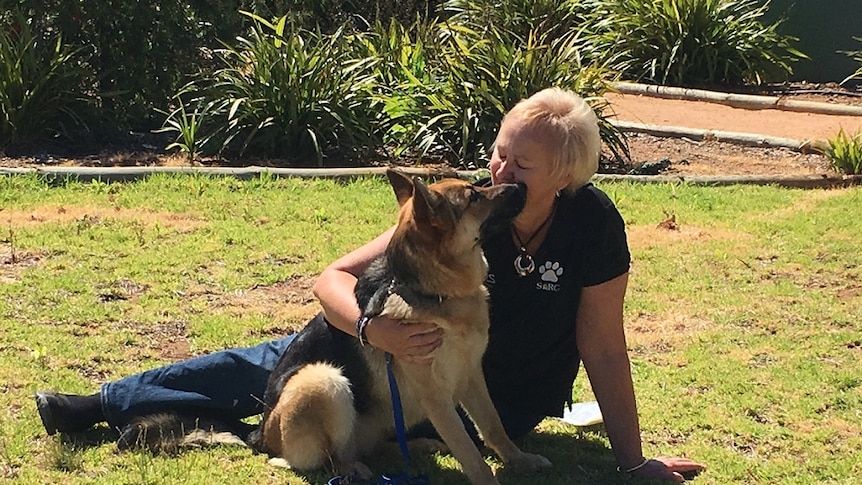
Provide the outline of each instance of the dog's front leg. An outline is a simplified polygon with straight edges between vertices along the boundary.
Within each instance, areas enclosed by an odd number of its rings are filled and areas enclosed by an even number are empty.
[[[481,454],[467,433],[455,407],[454,402],[443,394],[430,391],[420,398],[420,402],[427,414],[431,422],[456,459],[460,462],[463,471],[474,485],[499,485],[490,468],[485,462]]]
[[[461,404],[475,424],[486,444],[494,450],[507,466],[519,471],[536,471],[551,468],[551,462],[542,455],[526,453],[513,443],[505,431],[499,416],[490,397],[481,367],[477,366],[470,375],[468,390],[463,397]]]

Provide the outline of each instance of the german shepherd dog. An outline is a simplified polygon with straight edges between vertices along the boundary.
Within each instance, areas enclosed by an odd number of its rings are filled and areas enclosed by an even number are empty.
[[[499,483],[465,429],[456,407],[461,403],[485,441],[505,463],[519,470],[535,470],[550,467],[550,462],[542,456],[522,452],[506,434],[488,392],[480,363],[488,341],[489,317],[485,281],[487,268],[480,244],[480,237],[490,224],[508,222],[524,207],[525,187],[511,184],[480,189],[465,181],[448,178],[429,186],[390,169],[386,172],[400,205],[398,225],[386,250],[359,278],[355,291],[363,316],[385,315],[400,320],[433,322],[443,330],[442,345],[434,351],[432,365],[414,365],[393,360],[392,365],[400,390],[405,423],[408,427],[428,418],[474,485]],[[264,397],[264,416],[259,429],[249,436],[250,445],[281,460],[282,465],[303,471],[331,465],[338,474],[368,478],[372,472],[357,459],[369,455],[377,445],[394,435],[394,422],[384,353],[329,325],[321,315],[303,329],[285,352],[271,375]]]

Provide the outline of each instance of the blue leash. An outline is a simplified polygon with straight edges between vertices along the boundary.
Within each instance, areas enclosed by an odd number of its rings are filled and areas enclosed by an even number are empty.
[[[384,474],[379,480],[363,480],[352,477],[335,476],[326,485],[358,484],[377,485],[430,485],[426,475],[419,475],[411,476],[409,472],[410,464],[410,458],[407,443],[407,435],[400,395],[394,373],[392,369],[392,356],[388,351],[385,355],[391,397],[393,405],[393,412],[397,438],[401,452],[405,462],[404,472],[392,476]]]

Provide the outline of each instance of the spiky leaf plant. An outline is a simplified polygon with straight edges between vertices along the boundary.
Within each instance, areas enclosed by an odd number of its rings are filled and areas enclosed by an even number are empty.
[[[374,84],[373,59],[355,57],[357,36],[340,29],[330,34],[305,29],[289,22],[285,16],[272,22],[254,14],[246,13],[255,23],[249,37],[239,37],[236,46],[225,47],[217,52],[217,60],[220,66],[212,75],[203,77],[187,90],[199,93],[185,112],[200,112],[205,108],[210,124],[199,131],[212,141],[202,147],[206,150],[258,156],[287,158],[299,163],[312,157],[321,166],[327,154],[346,156],[378,144],[374,138],[375,117],[379,111],[374,108],[373,88]]]
[[[624,73],[626,78],[680,86],[697,85],[734,85],[779,80],[791,74],[793,62],[806,56],[792,46],[796,38],[779,34],[777,29],[781,22],[766,25],[762,20],[769,7],[770,1],[733,0],[591,0],[590,16],[596,49],[619,53],[624,63]]]
[[[87,71],[82,68],[85,56],[84,48],[75,48],[65,43],[60,35],[49,32],[42,32],[23,12],[0,12],[0,146],[38,138],[66,131],[70,124],[81,124],[80,111],[86,107],[86,100],[82,94]]]
[[[432,62],[434,77],[431,81],[405,80],[401,88],[410,90],[412,95],[386,105],[391,109],[418,113],[417,122],[411,125],[405,142],[422,154],[431,153],[446,159],[451,163],[469,168],[484,166],[502,117],[516,102],[546,87],[557,86],[573,90],[599,104],[608,71],[604,66],[583,56],[585,46],[579,30],[575,28],[575,11],[561,2],[542,1],[540,7],[523,2],[505,6],[508,10],[491,13],[496,7],[488,0],[445,2],[448,17],[438,24],[438,42]],[[616,153],[626,154],[626,146],[620,134],[608,124],[603,123],[605,139]],[[550,24],[558,25],[560,19],[570,23],[570,28],[549,28]],[[558,10],[551,8],[556,3]]]

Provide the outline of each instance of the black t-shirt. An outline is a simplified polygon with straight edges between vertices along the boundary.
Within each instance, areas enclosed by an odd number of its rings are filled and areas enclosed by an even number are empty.
[[[576,341],[575,326],[582,288],[606,282],[628,271],[630,259],[623,220],[610,199],[598,188],[589,183],[574,193],[562,193],[558,200],[556,213],[543,243],[533,256],[537,269],[523,278],[515,272],[514,261],[518,254],[508,226],[485,239],[483,248],[490,267],[486,285],[490,292],[490,312],[491,320],[489,344],[482,363],[490,393],[498,409],[518,414],[550,416],[561,416],[564,405],[571,400],[571,389],[580,364]]]

